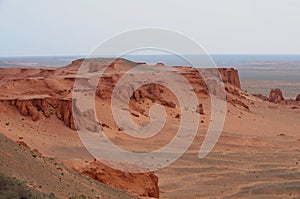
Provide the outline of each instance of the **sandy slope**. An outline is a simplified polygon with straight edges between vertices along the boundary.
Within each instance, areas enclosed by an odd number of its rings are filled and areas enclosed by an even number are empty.
[[[0,169],[1,173],[8,177],[12,178],[24,186],[26,185],[40,192],[47,194],[43,198],[54,196],[61,198],[78,197],[81,195],[90,198],[131,198],[134,196],[123,190],[117,190],[81,175],[64,166],[55,158],[48,158],[40,156],[33,152],[1,135],[0,136]],[[23,197],[34,198],[41,198],[41,194],[37,194],[32,190],[32,196],[28,196],[28,194],[20,192],[17,196],[12,194],[10,190],[0,190],[1,197],[12,198],[19,198]],[[16,194],[17,190],[13,193]]]

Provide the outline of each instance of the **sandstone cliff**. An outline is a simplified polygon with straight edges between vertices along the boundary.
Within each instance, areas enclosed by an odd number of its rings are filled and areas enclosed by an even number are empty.
[[[19,111],[21,115],[26,116],[30,116],[34,122],[35,121],[38,120],[42,115],[48,118],[52,115],[54,115],[59,119],[63,121],[65,125],[75,130],[75,126],[73,117],[72,112],[72,103],[71,99],[64,99],[46,98],[43,98],[39,99],[19,99],[5,100],[1,100],[2,104],[5,105],[9,105],[14,107]]]
[[[72,112],[72,92],[73,84],[77,74],[77,70],[84,61],[84,59],[79,59],[74,61],[66,67],[58,68],[46,68],[34,69],[28,68],[0,69],[0,75],[2,82],[0,89],[0,99],[4,105],[9,105],[13,106],[24,116],[31,117],[34,121],[38,120],[41,116],[48,117],[54,115],[65,123],[64,124],[72,129],[76,129],[73,119]],[[123,59],[89,59],[89,72],[94,72],[108,65],[107,73],[100,79],[95,95],[105,100],[110,99],[114,87],[124,73],[139,64],[134,62]],[[137,104],[132,104],[133,108],[143,114],[144,110],[137,106],[143,100],[148,99],[168,107],[174,108],[179,105],[174,98],[169,96],[172,95],[168,89],[156,84],[151,84],[141,87],[138,91],[130,90],[126,91]],[[201,75],[195,68],[187,67],[175,67],[176,70],[188,80],[195,89],[195,93],[207,95],[208,91],[206,84]],[[237,69],[229,68],[220,68],[219,71],[222,79],[226,85],[231,85],[240,90],[240,82]],[[155,67],[169,68],[166,66],[160,65]],[[211,69],[206,69],[205,74]],[[231,91],[236,89],[230,89],[226,91]]]
[[[238,88],[241,88],[240,79],[239,80],[238,70],[231,68],[219,68],[219,71],[224,82],[227,83],[231,84]]]

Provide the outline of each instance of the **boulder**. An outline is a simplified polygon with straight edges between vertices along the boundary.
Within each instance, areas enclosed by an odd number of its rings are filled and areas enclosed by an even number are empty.
[[[275,103],[279,103],[284,100],[284,98],[282,92],[279,88],[275,88],[277,89],[273,89],[270,91],[269,100],[269,101]]]
[[[300,101],[300,93],[296,98],[295,100],[298,101]]]

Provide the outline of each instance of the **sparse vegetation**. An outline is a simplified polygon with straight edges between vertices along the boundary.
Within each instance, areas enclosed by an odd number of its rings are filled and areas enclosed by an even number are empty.
[[[49,195],[50,198],[53,199],[57,199],[57,198],[53,192],[52,191]]]
[[[31,153],[32,157],[36,158],[37,157],[37,153],[36,155],[32,150]]]
[[[26,182],[24,179],[23,181],[16,178],[15,177],[13,178],[8,177],[3,174],[0,174],[0,198],[15,198],[22,199],[41,198],[45,198],[56,199],[55,194],[54,197],[51,197],[51,194],[49,195],[42,193],[32,188],[27,186]]]

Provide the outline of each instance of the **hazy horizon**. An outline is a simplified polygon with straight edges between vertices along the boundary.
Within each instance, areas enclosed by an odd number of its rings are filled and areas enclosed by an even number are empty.
[[[208,54],[208,56],[300,56],[300,53],[294,53],[296,54],[290,53],[285,54],[283,53],[272,53],[254,54],[256,53],[250,54],[252,53],[246,54],[228,53],[217,53],[215,54]],[[42,57],[40,58],[47,57],[84,57],[82,58],[90,56],[87,54],[72,54],[68,55],[66,54],[63,54],[59,55],[16,55],[4,56],[0,56],[0,58],[37,58]],[[150,55],[148,56],[163,55],[171,55],[169,54],[131,54],[129,55],[140,56],[145,56]],[[108,58],[113,57],[111,58],[119,57],[116,55],[96,55],[99,56],[101,58]],[[188,55],[194,55],[192,54],[185,54]]]

